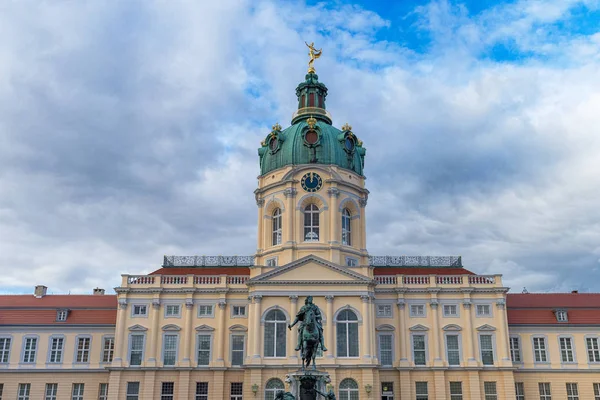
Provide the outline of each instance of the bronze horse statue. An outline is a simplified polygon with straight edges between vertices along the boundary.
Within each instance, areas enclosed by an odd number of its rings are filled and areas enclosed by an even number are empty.
[[[316,321],[315,314],[312,308],[309,308],[306,312],[304,318],[304,327],[302,335],[302,366],[303,370],[312,363],[313,369],[316,370],[315,360],[319,344],[320,335]]]

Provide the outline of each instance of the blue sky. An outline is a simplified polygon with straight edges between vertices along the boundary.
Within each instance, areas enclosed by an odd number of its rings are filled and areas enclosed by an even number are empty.
[[[34,284],[46,284],[54,293],[89,292],[96,286],[111,288],[119,285],[121,273],[146,273],[158,268],[164,254],[252,254],[256,249],[254,192],[258,170],[257,147],[275,122],[288,126],[296,104],[294,89],[306,74],[306,40],[324,49],[316,67],[321,80],[329,87],[328,106],[337,127],[348,121],[367,148],[365,172],[370,193],[368,208],[368,248],[372,255],[462,255],[466,267],[480,274],[501,273],[511,290],[550,291],[600,291],[600,173],[600,114],[600,4],[599,0],[469,1],[326,2],[223,0],[219,2],[133,0],[126,2],[2,2],[0,8],[0,286],[4,292],[30,292]]]

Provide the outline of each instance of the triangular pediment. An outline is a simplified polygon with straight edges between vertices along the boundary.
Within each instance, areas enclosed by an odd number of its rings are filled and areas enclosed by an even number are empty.
[[[430,329],[424,325],[418,324],[416,325],[415,325],[408,329],[411,331],[427,331]]]
[[[475,329],[479,330],[477,331],[494,331],[497,329],[491,325],[485,324]]]
[[[293,262],[257,276],[251,279],[247,283],[248,285],[265,284],[296,284],[305,282],[312,284],[368,284],[373,283],[373,280],[346,267],[338,265],[313,255],[309,255]]]
[[[130,327],[129,326],[129,331],[145,331],[149,330],[147,328],[142,326],[142,325],[137,324]]]

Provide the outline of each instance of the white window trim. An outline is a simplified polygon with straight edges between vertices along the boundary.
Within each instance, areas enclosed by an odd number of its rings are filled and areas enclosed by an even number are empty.
[[[265,265],[266,267],[270,267],[274,268],[278,266],[278,257],[276,256],[274,257],[270,257],[265,259]],[[274,261],[274,265],[269,265],[270,260],[271,261]]]
[[[376,318],[386,319],[390,319],[394,317],[394,313],[393,308],[394,310],[394,304],[392,303],[377,303],[375,304]],[[390,311],[389,314],[381,315],[379,313],[379,307],[382,306],[389,307]]]
[[[161,350],[161,365],[165,368],[174,368],[178,366],[179,362],[179,354],[180,336],[178,332],[174,331],[166,331],[162,333]],[[175,357],[175,363],[172,365],[165,365],[164,363],[165,347],[166,343],[165,338],[167,336],[176,336]]]
[[[22,338],[21,355],[20,354],[19,364],[26,365],[34,365],[38,362],[37,361],[39,350],[39,343],[40,339],[39,335],[29,334],[28,335],[24,335]],[[24,359],[25,354],[25,350],[27,339],[36,339],[35,353],[34,354],[33,361],[29,362],[25,362]]]
[[[230,318],[233,319],[237,318],[241,318],[245,319],[248,318],[248,304],[237,304],[233,303],[235,304],[230,304]],[[244,315],[234,315],[234,307],[243,307],[245,308],[245,312]]]
[[[48,347],[47,358],[46,363],[50,365],[59,365],[63,364],[65,352],[64,352],[66,345],[66,340],[65,335],[61,334],[52,334],[54,335],[50,335],[48,342]],[[62,346],[61,350],[60,351],[61,355],[60,362],[55,362],[57,361],[52,362],[51,360],[52,350],[52,345],[53,339],[63,339]]]
[[[348,325],[356,323],[359,328],[362,323],[361,314],[355,309],[352,307],[346,306],[338,309],[334,316],[333,325],[334,323],[336,328],[335,335],[336,357],[343,359],[359,359],[361,354],[360,335],[361,337],[360,329],[357,329],[358,341],[358,347],[357,352],[358,356],[349,356],[350,352],[350,347],[349,332]],[[346,344],[347,356],[342,356],[337,354],[338,350],[337,341],[338,343],[338,332],[337,325],[338,323],[347,325],[346,333],[347,337]],[[357,317],[356,321],[339,320],[339,315],[345,310],[350,310]]]
[[[460,318],[460,309],[459,304],[449,303],[442,303],[440,305],[442,309],[442,314],[444,318]],[[453,314],[446,314],[445,309],[446,306],[452,306],[456,307],[456,314],[452,315]]]
[[[9,339],[10,343],[7,350],[7,362],[2,362],[2,358],[0,358],[0,366],[2,366],[2,368],[8,367],[9,364],[11,360],[12,350],[14,342],[12,335],[10,335],[2,334],[1,336],[0,334],[0,339]]]
[[[172,304],[166,303],[168,304],[164,304],[164,317],[165,319],[176,318],[181,318],[182,314],[182,304],[180,303]],[[168,307],[177,307],[177,314],[170,314],[172,315],[167,314],[167,311]]]
[[[409,310],[409,316],[412,318],[427,318],[427,308],[426,303],[410,303],[408,304]],[[415,306],[422,306],[423,308],[423,314],[421,315],[415,314],[414,315],[412,307]]]
[[[81,334],[76,336],[73,357],[73,363],[76,364],[84,365],[86,364],[90,364],[92,347],[92,335],[86,334]],[[78,354],[78,350],[79,340],[82,339],[89,339],[89,348],[87,351],[87,361],[77,361]]]
[[[557,338],[559,352],[561,364],[577,364],[577,354],[576,349],[575,338],[571,335],[559,335]],[[573,358],[573,361],[563,361],[561,343],[560,345],[560,340],[561,338],[568,339],[570,339],[571,345],[571,350]]]
[[[600,336],[598,335],[585,335],[584,338],[586,354],[586,357],[588,364],[595,365],[596,365],[600,364],[600,358],[599,361],[591,361],[589,355],[589,351],[587,343],[587,339],[596,339],[598,344],[599,349],[598,350],[600,356]]]
[[[533,358],[533,363],[535,364],[539,364],[543,365],[550,364],[551,361],[550,357],[550,353],[548,347],[548,343],[549,343],[548,339],[546,335],[541,335],[537,334],[531,336],[531,346]],[[537,361],[536,358],[536,353],[534,341],[535,338],[539,338],[543,339],[544,343],[544,349],[546,357],[546,361]]]
[[[414,368],[425,368],[430,365],[429,360],[429,355],[428,336],[427,332],[423,331],[424,332],[411,332],[410,335],[411,358]],[[424,336],[425,358],[425,365],[417,365],[415,361],[415,353],[413,336]]]
[[[493,318],[494,316],[493,308],[491,303],[474,303],[476,318]],[[488,306],[489,308],[489,314],[483,314],[479,313],[478,308],[480,306]]]
[[[197,304],[197,318],[214,318],[216,305],[215,303],[201,303]],[[200,314],[200,311],[201,307],[205,307],[207,306],[211,306],[211,313],[209,314],[204,315]]]
[[[359,259],[355,257],[346,256],[345,259],[345,265],[348,267],[358,267],[359,265]],[[352,264],[354,265],[349,265]]]
[[[141,390],[141,382],[139,381],[128,381],[126,382],[125,393],[125,398],[127,398],[131,396],[135,396],[139,399],[140,394]],[[131,383],[136,383],[138,384],[137,393],[129,393],[129,384]]]
[[[379,362],[380,360],[381,367],[385,368],[389,368],[394,366],[396,364],[395,359],[396,361],[395,354],[395,336],[393,332],[387,331],[389,332],[378,332],[377,335],[377,351]],[[382,358],[381,357],[381,339],[380,341],[381,336],[391,336],[391,354],[392,364],[390,365],[383,365],[381,362]]]
[[[114,335],[103,335],[102,338],[101,342],[100,363],[106,365],[111,363],[112,361],[105,362],[104,360],[105,346],[105,341],[112,338],[113,340],[112,360],[113,358],[114,360],[115,350],[116,350],[115,345],[116,344]]]
[[[288,330],[287,325],[291,322],[288,314],[283,308],[279,307],[271,307],[264,312],[261,318],[262,333],[263,345],[263,357],[267,359],[283,359],[287,358],[288,346]],[[284,324],[284,334],[285,332],[284,348],[285,348],[283,356],[276,356],[278,355],[270,356],[266,356],[266,349],[265,345],[266,341],[266,331],[265,326],[267,323],[278,324]],[[267,320],[266,318],[269,313],[276,310],[281,311],[286,319],[284,320]],[[277,336],[275,331],[274,343],[275,347],[274,350],[274,354],[276,351]]]
[[[247,352],[247,337],[246,333],[240,332],[231,332],[229,335],[229,363],[232,368],[243,368],[243,364],[244,365]],[[242,365],[233,365],[233,336],[243,336],[243,344],[242,361]]]
[[[127,358],[128,366],[131,368],[137,368],[142,367],[145,363],[145,358],[146,352],[145,354],[146,338],[146,333],[145,331],[142,331],[138,332],[130,332],[128,338],[128,345]],[[131,365],[132,340],[132,336],[134,336],[135,335],[139,335],[143,336],[142,344],[142,348],[141,361],[140,365]]]
[[[523,356],[522,345],[522,341],[520,335],[509,335],[509,355],[512,363],[517,364],[522,364],[524,363]],[[519,354],[519,361],[512,361],[513,359],[512,355],[513,351],[511,347],[511,343],[510,339],[512,339],[515,338],[518,340],[519,347],[517,351],[515,352]]]
[[[477,339],[478,348],[479,352],[479,359],[481,363],[481,364],[484,368],[488,368],[496,366],[498,363],[498,361],[496,349],[496,336],[494,332],[489,332],[485,331],[487,332],[478,332]],[[484,336],[488,335],[491,336],[492,345],[493,363],[492,365],[487,365],[483,364],[483,358],[481,344],[481,338],[482,334]]]
[[[498,400],[498,385],[497,381],[483,381],[483,399],[487,399],[488,396],[495,396],[495,400]],[[494,383],[494,385],[495,393],[489,393],[489,394],[485,392],[485,383]]]
[[[445,332],[444,335],[445,352],[444,356],[449,368],[460,368],[464,361],[463,356],[462,341],[462,337],[461,332],[457,331],[452,332]],[[448,348],[448,344],[447,337],[449,336],[458,336],[458,345],[459,361],[459,365],[449,365]]]
[[[213,332],[208,331],[204,332],[200,331],[201,332],[196,332],[196,340],[194,358],[194,362],[197,368],[208,368],[212,364],[213,358],[213,345],[214,337]],[[200,342],[199,336],[210,336],[209,347],[209,363],[206,365],[200,365],[198,362],[198,356],[199,352]]]
[[[148,318],[150,305],[146,303],[133,303],[135,304],[131,304],[131,318]],[[146,307],[145,312],[146,310],[145,314],[135,314],[134,311],[136,306],[144,306]]]
[[[100,382],[98,386],[98,400],[108,400],[108,394],[109,386],[108,382]],[[102,395],[102,391],[101,390],[103,386],[104,384],[106,388],[105,395]]]

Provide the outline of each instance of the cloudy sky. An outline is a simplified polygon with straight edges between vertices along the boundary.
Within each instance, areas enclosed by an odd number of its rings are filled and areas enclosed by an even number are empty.
[[[600,0],[494,1],[490,0],[387,2],[213,1],[132,1],[0,2],[0,292],[29,293],[35,284],[46,284],[53,293],[86,293],[96,286],[111,288],[120,284],[120,273],[146,273],[159,268],[164,254],[252,254],[256,248],[256,206],[253,193],[259,169],[256,148],[275,122],[288,126],[296,104],[295,87],[305,77],[308,40],[324,50],[316,65],[321,80],[329,87],[328,106],[338,127],[348,121],[367,147],[366,172],[371,193],[368,208],[368,250],[375,255],[462,255],[464,266],[478,273],[501,273],[513,291],[600,291]]]

